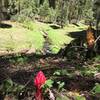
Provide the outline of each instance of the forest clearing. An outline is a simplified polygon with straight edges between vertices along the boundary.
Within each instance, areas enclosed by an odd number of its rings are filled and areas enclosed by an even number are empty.
[[[0,100],[100,100],[100,23],[99,25],[100,17],[100,0],[82,0],[84,1],[78,0],[1,0],[0,3],[1,10],[0,11]]]

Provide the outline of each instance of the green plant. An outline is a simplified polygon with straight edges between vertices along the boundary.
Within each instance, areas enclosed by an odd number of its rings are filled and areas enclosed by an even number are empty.
[[[49,8],[48,17],[47,15],[47,20],[45,21],[55,23],[56,21],[56,13],[55,9],[51,8]]]
[[[53,85],[54,81],[50,79],[46,80],[46,82],[42,87],[44,92],[46,89],[50,89]]]
[[[23,63],[27,62],[28,58],[26,57],[19,57],[16,62],[20,63],[21,64],[25,64]]]
[[[60,70],[56,70],[53,74],[54,75],[59,75],[57,76],[61,75],[61,74]]]
[[[80,67],[79,69],[82,76],[91,76],[89,77],[96,75],[94,74],[98,73],[99,68],[93,67],[91,69],[91,65],[90,67],[82,67],[84,68]]]
[[[56,100],[71,100],[66,96],[60,96],[62,97],[57,97]]]
[[[27,28],[28,29],[33,31],[34,30],[33,23],[30,19],[28,19],[28,18],[24,20],[23,23],[23,27]]]
[[[66,76],[64,75],[71,77],[73,76],[73,72],[71,71],[66,70],[68,69],[59,69],[61,70],[57,70],[52,74],[58,76],[64,76],[62,75]]]
[[[15,42],[13,38],[12,34],[9,35],[9,40],[7,40],[5,44],[6,46],[7,51],[13,51],[15,46]]]
[[[14,19],[18,21],[20,20],[22,23],[24,19],[29,18],[32,20],[34,19],[34,15],[35,15],[37,11],[36,2],[33,0],[10,0],[9,3],[9,14],[11,14],[11,18],[13,18],[14,15],[15,18]]]
[[[60,91],[64,90],[64,87],[65,83],[60,81],[57,82],[58,86],[58,91]]]
[[[45,19],[49,14],[49,4],[48,0],[44,0],[43,6],[42,4],[39,9],[39,14],[41,18],[41,21],[45,21]]]
[[[86,98],[82,96],[77,96],[76,95],[75,100],[86,100]]]
[[[98,83],[97,82],[91,91],[92,94],[93,92],[94,96],[96,94],[100,94],[100,84]]]
[[[28,58],[26,57],[18,57],[22,55],[18,54],[18,56],[16,53],[16,58],[14,59],[10,58],[12,59],[9,59],[9,62],[15,64],[16,63],[23,64],[28,61]]]
[[[57,2],[56,11],[56,19],[57,25],[58,23],[61,27],[62,28],[63,28],[67,21],[66,22],[67,18],[67,5],[66,7],[67,3],[65,0],[62,1],[60,0]]]
[[[100,56],[98,55],[93,59],[96,61],[100,61]]]
[[[24,90],[24,86],[23,85],[19,85],[15,83],[10,79],[6,79],[2,84],[0,87],[0,91],[4,93],[5,94],[15,93],[19,93],[23,88]]]

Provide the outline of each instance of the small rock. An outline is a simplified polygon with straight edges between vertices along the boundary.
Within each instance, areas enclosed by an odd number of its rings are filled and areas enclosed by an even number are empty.
[[[94,78],[99,79],[100,79],[100,73],[96,73],[94,76]]]
[[[4,99],[5,100],[16,100],[14,96],[6,95]]]
[[[29,51],[29,49],[23,49],[19,52],[24,53],[25,53]]]
[[[36,52],[35,48],[31,48],[30,50],[25,53],[27,54],[31,54]]]
[[[40,62],[41,64],[45,64],[45,61],[42,59],[40,59]]]

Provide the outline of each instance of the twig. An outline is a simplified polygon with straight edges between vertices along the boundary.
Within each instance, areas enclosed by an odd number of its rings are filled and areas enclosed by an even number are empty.
[[[32,74],[29,80],[28,80],[24,86],[25,88],[32,80],[33,76]]]
[[[94,49],[95,49],[97,41],[100,39],[100,34],[95,41],[94,45]]]

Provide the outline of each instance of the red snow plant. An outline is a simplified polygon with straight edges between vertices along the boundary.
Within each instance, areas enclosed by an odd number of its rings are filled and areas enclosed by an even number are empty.
[[[43,100],[42,91],[42,87],[45,83],[46,82],[46,78],[43,72],[41,71],[39,71],[36,76],[34,80],[34,86],[35,84],[37,91],[36,89],[35,100]]]

